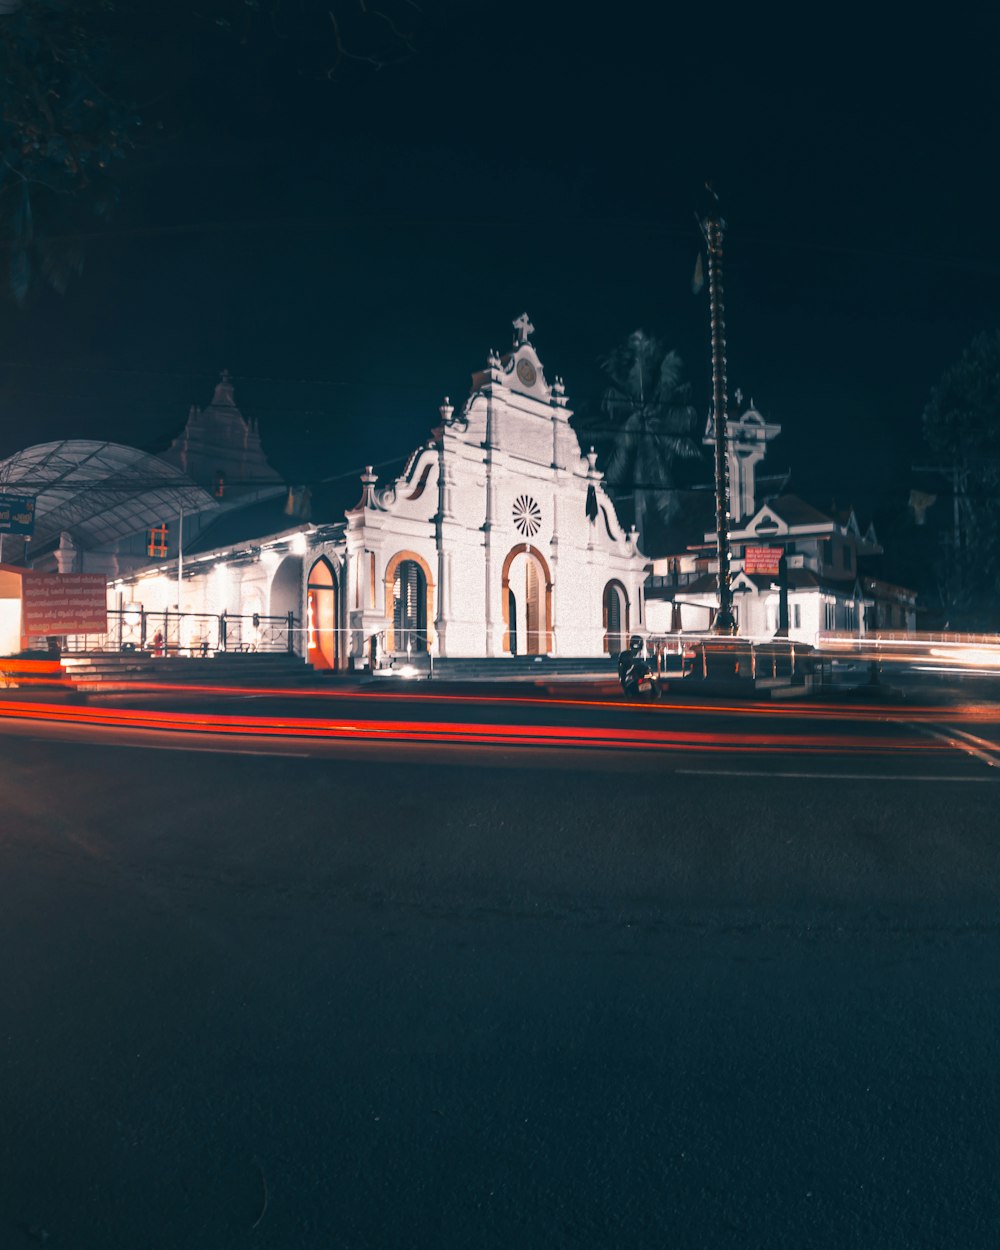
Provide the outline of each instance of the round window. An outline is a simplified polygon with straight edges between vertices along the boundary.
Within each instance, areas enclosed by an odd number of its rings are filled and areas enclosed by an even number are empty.
[[[534,537],[541,527],[541,509],[534,499],[526,495],[520,495],[515,501],[513,508],[513,518],[515,526],[524,537]]]

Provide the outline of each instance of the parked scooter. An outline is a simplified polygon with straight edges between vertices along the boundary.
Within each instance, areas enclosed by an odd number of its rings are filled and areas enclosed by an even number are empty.
[[[635,636],[630,641],[629,649],[620,653],[618,661],[619,680],[626,697],[633,699],[656,699],[660,697],[660,692],[655,675],[644,655],[644,643],[641,637]]]

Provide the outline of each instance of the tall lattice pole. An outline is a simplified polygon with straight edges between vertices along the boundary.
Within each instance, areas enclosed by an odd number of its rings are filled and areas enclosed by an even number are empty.
[[[715,438],[715,471],[719,609],[713,625],[713,633],[731,635],[736,632],[731,581],[730,504],[728,451],[727,372],[723,283],[722,278],[724,221],[721,216],[717,197],[712,192],[709,210],[701,222],[708,255],[711,332],[713,411]]]

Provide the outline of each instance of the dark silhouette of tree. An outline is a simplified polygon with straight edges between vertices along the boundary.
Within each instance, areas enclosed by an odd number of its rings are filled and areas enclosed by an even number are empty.
[[[658,339],[638,329],[601,363],[611,382],[603,396],[601,407],[606,425],[602,441],[607,448],[606,479],[614,497],[630,499],[634,520],[645,545],[659,526],[660,533],[677,512],[680,505],[678,462],[700,458],[701,452],[693,437],[697,414],[690,400],[690,386],[682,380],[682,362],[676,352],[666,349]]]
[[[951,626],[994,630],[1000,620],[1000,331],[978,335],[934,388],[923,414],[923,433],[933,462],[954,493],[941,553],[940,582],[946,590]]]
[[[83,235],[110,212],[117,199],[116,165],[138,145],[140,111],[155,115],[155,103],[141,110],[128,102],[140,89],[146,97],[162,101],[184,83],[176,64],[195,43],[215,35],[236,48],[286,46],[299,74],[330,80],[352,64],[368,72],[397,64],[413,55],[424,14],[414,0],[216,0],[202,5],[198,0],[0,0],[0,241],[8,250],[8,290],[20,304],[42,283],[61,291],[82,270]]]
[[[417,50],[417,41],[425,19],[425,6],[413,0],[340,0],[336,3],[311,3],[301,0],[230,0],[217,6],[213,21],[218,25],[232,30],[246,42],[263,27],[269,36],[301,40],[311,53],[310,59],[303,61],[303,70],[327,78],[334,78],[348,62],[379,70],[409,59]]]
[[[109,92],[110,66],[109,22],[113,7],[101,0],[7,0],[0,7],[0,190],[0,234],[9,249],[8,289],[21,304],[40,279],[61,291],[82,266],[82,250],[77,235],[79,215],[106,216],[115,199],[112,166],[131,149],[136,118],[131,110]]]

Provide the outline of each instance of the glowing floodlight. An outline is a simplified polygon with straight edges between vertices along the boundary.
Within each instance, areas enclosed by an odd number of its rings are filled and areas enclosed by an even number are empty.
[[[993,668],[1000,667],[1000,649],[987,649],[971,647],[958,646],[949,649],[937,648],[931,648],[929,653],[932,657],[954,663],[972,667],[987,668]]]

